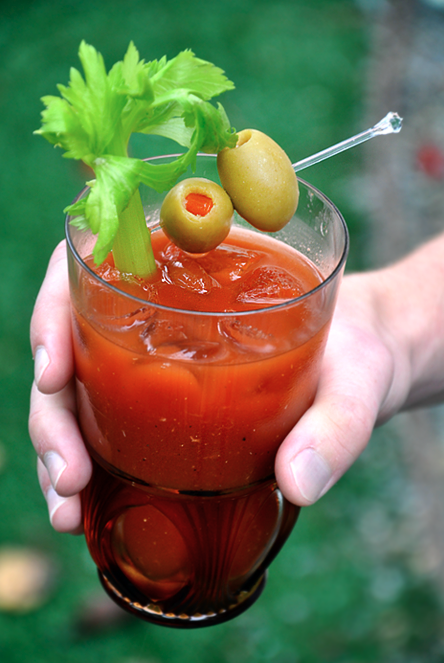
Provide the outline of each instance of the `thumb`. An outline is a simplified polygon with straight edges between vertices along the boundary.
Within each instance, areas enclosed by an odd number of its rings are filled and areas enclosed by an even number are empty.
[[[278,452],[275,463],[275,473],[280,490],[290,502],[303,506],[313,503],[330,489],[354,462],[366,447],[376,423],[381,405],[389,392],[393,377],[393,360],[387,348],[375,336],[360,329],[336,325],[332,327],[325,355],[319,384],[314,403],[299,421],[283,442]]]

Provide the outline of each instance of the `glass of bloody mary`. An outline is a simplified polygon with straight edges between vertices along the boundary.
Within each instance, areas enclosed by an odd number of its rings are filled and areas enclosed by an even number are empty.
[[[98,269],[90,258],[96,236],[67,224],[79,422],[94,465],[93,477],[82,496],[85,536],[104,588],[118,604],[147,621],[184,628],[216,624],[236,616],[254,602],[262,590],[267,569],[289,535],[300,510],[285,500],[277,487],[273,472],[275,454],[280,444],[314,399],[325,344],[348,248],[347,228],[339,211],[322,193],[299,179],[300,201],[295,217],[277,233],[258,232],[236,215],[230,234],[220,246],[204,255],[189,255],[170,243],[159,226],[159,211],[163,195],[142,186],[141,193],[157,266],[157,276],[146,280],[118,273],[110,256]],[[196,175],[219,182],[214,155],[198,155]],[[157,157],[157,164],[172,158]]]

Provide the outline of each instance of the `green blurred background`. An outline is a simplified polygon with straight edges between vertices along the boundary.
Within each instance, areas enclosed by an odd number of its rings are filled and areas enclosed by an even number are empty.
[[[223,68],[237,87],[221,99],[235,128],[255,127],[271,135],[295,161],[362,130],[383,116],[372,116],[368,80],[374,53],[373,33],[375,16],[386,3],[375,0],[223,0],[213,3],[208,0],[64,0],[16,1],[0,5],[0,254],[3,276],[0,282],[1,319],[0,352],[0,551],[9,546],[38,551],[51,561],[53,583],[33,610],[0,610],[0,660],[5,663],[42,662],[88,663],[106,658],[109,663],[235,663],[239,662],[304,663],[371,661],[400,662],[444,661],[443,606],[440,584],[417,550],[416,530],[410,520],[422,516],[396,428],[389,425],[377,431],[369,449],[343,480],[318,504],[303,511],[297,527],[272,569],[266,590],[258,602],[237,620],[214,628],[185,632],[148,625],[115,614],[106,602],[82,538],[52,532],[35,474],[35,457],[27,433],[28,396],[33,370],[27,334],[33,305],[53,247],[63,236],[63,210],[83,185],[81,169],[32,132],[40,126],[41,96],[56,93],[56,83],[67,83],[70,65],[78,67],[77,49],[82,38],[102,52],[108,67],[121,58],[132,39],[146,61],[187,48]],[[357,186],[366,173],[365,151],[359,148],[310,169],[304,176],[334,200],[350,225],[352,241],[349,269],[361,269],[369,264],[367,247],[372,231],[367,207],[358,201]],[[163,151],[162,141],[150,141],[146,148],[153,154]],[[146,149],[139,140],[133,150]]]

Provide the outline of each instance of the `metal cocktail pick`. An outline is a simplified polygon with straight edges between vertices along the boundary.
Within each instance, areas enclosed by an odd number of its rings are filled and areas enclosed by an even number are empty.
[[[306,168],[348,149],[379,135],[386,135],[392,133],[399,133],[402,127],[402,118],[396,113],[390,112],[379,122],[375,126],[335,145],[293,164],[293,168],[296,172]]]

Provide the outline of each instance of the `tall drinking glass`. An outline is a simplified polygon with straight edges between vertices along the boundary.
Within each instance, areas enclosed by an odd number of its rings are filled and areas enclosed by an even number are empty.
[[[341,213],[322,193],[299,179],[300,201],[296,215],[284,229],[271,235],[256,231],[237,216],[226,244],[204,256],[185,256],[172,247],[164,246],[158,218],[162,196],[147,188],[141,194],[154,245],[170,261],[165,272],[166,288],[173,284],[179,294],[176,305],[159,305],[151,285],[130,277],[118,283],[111,263],[96,273],[90,258],[95,237],[66,223],[67,231],[79,421],[94,466],[93,477],[82,496],[83,516],[87,543],[105,589],[120,606],[148,621],[183,628],[216,624],[238,615],[256,600],[263,587],[267,569],[289,535],[300,510],[282,497],[274,477],[274,460],[279,445],[314,399],[325,344],[348,248],[348,234]],[[196,175],[218,181],[215,156],[199,155]],[[231,290],[238,305],[222,312],[213,308],[224,290]],[[189,305],[198,290],[208,299],[208,310],[196,311]],[[158,157],[157,164],[172,157]]]

